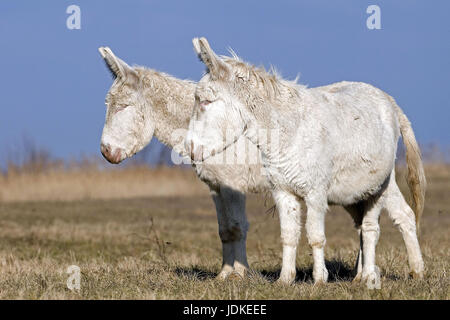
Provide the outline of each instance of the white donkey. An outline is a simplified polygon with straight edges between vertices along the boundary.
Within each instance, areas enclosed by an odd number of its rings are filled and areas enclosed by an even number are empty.
[[[212,155],[222,152],[243,135],[260,148],[272,189],[272,193],[279,210],[283,245],[283,265],[282,276],[285,281],[291,281],[295,275],[295,262],[296,248],[300,233],[300,199],[304,200],[307,208],[306,229],[309,244],[312,248],[314,261],[313,276],[315,282],[326,282],[328,277],[324,259],[324,247],[325,243],[324,222],[328,204],[338,204],[344,206],[352,215],[360,233],[361,247],[358,275],[367,285],[380,280],[375,263],[375,249],[379,234],[379,216],[382,209],[387,210],[396,222],[401,221],[401,230],[406,241],[413,275],[422,277],[423,263],[416,234],[416,230],[423,208],[426,183],[419,149],[408,119],[392,98],[382,91],[368,84],[352,82],[342,82],[323,87],[309,89],[247,64],[237,58],[219,57],[211,49],[206,38],[192,40],[199,58],[206,64],[207,72],[197,85],[195,94],[196,102],[186,141],[186,147],[194,161],[205,161]],[[408,183],[414,199],[415,214],[404,199],[395,181],[395,157],[400,131],[405,142],[408,168]],[[267,131],[276,133],[275,137]]]
[[[114,82],[106,97],[107,112],[101,142],[101,151],[105,158],[112,163],[118,163],[138,152],[146,146],[154,135],[163,143],[182,154],[187,154],[183,146],[194,104],[195,82],[177,79],[164,73],[138,66],[132,67],[114,55],[110,48],[100,47],[99,51],[114,78]],[[217,277],[223,280],[234,271],[243,277],[248,269],[246,249],[246,238],[249,225],[245,214],[246,192],[262,192],[269,189],[268,182],[261,170],[260,154],[255,145],[248,143],[249,153],[258,155],[256,161],[247,161],[242,164],[231,164],[222,163],[219,155],[194,167],[199,178],[209,186],[216,209],[223,255],[222,269]]]
[[[147,145],[154,135],[162,142],[172,148],[182,147],[176,151],[183,153],[184,144],[183,137],[174,133],[181,129],[187,130],[194,104],[195,83],[175,78],[160,72],[142,67],[132,67],[114,55],[110,48],[99,48],[100,52],[115,80],[106,97],[107,112],[101,143],[101,150],[106,159],[113,163],[117,163],[133,155]],[[216,208],[219,226],[219,234],[222,242],[223,256],[222,269],[217,278],[224,279],[234,271],[243,276],[248,268],[246,253],[246,239],[248,224],[245,213],[245,192],[263,192],[270,189],[259,161],[240,164],[218,164],[214,160],[218,155],[194,167],[198,175],[210,188]],[[420,275],[424,265],[416,262],[418,249],[416,235],[412,233],[409,220],[399,211],[389,211],[390,217],[401,232],[407,248],[412,273]],[[281,281],[290,282],[295,279],[295,259],[286,264],[286,256],[284,254]],[[250,142],[247,147],[249,154],[260,154],[255,145]],[[288,253],[293,251],[287,238],[283,242],[284,252]],[[361,255],[358,256],[356,269],[361,273]],[[243,137],[236,142],[249,141]],[[352,212],[357,211],[357,207],[348,209]]]

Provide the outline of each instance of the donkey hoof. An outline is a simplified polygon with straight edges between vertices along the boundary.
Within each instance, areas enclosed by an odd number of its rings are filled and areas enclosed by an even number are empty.
[[[249,270],[246,268],[235,268],[234,272],[232,273],[235,273],[239,275],[242,279],[247,278],[249,274]]]
[[[241,276],[238,272],[234,271],[232,272],[227,276],[226,280],[229,281],[241,281],[243,280],[243,276]]]
[[[352,281],[352,283],[360,283],[362,279],[362,272],[359,272],[359,274],[358,272]]]
[[[324,278],[320,279],[314,279],[314,286],[322,286],[326,284],[327,283],[327,279],[323,279]]]
[[[216,277],[215,279],[218,280],[222,281],[226,280],[229,275],[234,271],[233,268],[223,268],[220,272]]]
[[[290,271],[286,272],[282,270],[282,271],[279,278],[276,282],[279,284],[286,285],[290,285],[294,283],[296,274],[296,271]]]
[[[323,271],[315,272],[313,270],[313,274],[314,284],[324,284],[327,282],[328,278],[328,271],[325,269],[321,270]]]
[[[247,277],[249,272],[249,268],[248,264],[244,264],[240,263],[237,261],[235,261],[234,266],[234,272],[240,275],[242,279]]]
[[[372,290],[375,289],[381,289],[381,280],[380,273],[376,271],[371,272],[366,274],[363,273],[362,278],[363,283],[365,283],[368,289]]]
[[[411,271],[409,274],[410,277],[415,280],[419,280],[423,279],[424,275],[422,271],[419,272]]]
[[[227,278],[229,274],[224,272],[220,272],[216,277],[215,279],[221,281],[227,280],[225,279]]]

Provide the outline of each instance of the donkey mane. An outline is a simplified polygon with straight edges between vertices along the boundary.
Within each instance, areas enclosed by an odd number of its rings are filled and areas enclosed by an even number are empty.
[[[247,85],[258,90],[258,94],[262,94],[266,98],[270,100],[277,100],[281,97],[286,99],[286,96],[299,98],[300,92],[307,87],[298,83],[299,75],[293,80],[284,80],[277,70],[272,65],[268,71],[262,66],[258,67],[244,61],[230,48],[229,51],[232,57],[224,56],[220,56],[226,63],[232,67],[232,71],[238,80],[236,81],[242,81]]]
[[[187,82],[191,83],[196,84],[196,82],[192,80],[184,79],[177,78],[167,73],[159,71],[143,66],[138,65],[134,65],[133,68],[145,78],[148,80],[146,81],[151,81],[153,76],[157,75],[160,79],[157,80],[164,80],[167,82],[175,81],[179,83],[183,83]]]
[[[140,81],[145,87],[150,88],[154,87],[165,88],[170,88],[175,89],[174,86],[178,86],[182,87],[188,84],[193,86],[197,84],[193,81],[185,79],[180,79],[166,73],[154,70],[146,67],[134,65],[136,66],[133,66],[134,70],[139,74]]]

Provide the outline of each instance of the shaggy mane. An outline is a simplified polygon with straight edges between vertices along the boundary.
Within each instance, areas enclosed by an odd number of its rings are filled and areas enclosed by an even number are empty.
[[[261,87],[266,96],[270,98],[275,98],[282,94],[289,94],[292,96],[299,96],[299,91],[307,87],[297,83],[299,76],[297,76],[293,81],[284,79],[281,76],[273,66],[267,72],[263,66],[257,67],[245,62],[229,47],[229,51],[232,57],[224,56],[220,56],[224,61],[232,67],[232,70],[237,78],[245,81],[256,87]]]

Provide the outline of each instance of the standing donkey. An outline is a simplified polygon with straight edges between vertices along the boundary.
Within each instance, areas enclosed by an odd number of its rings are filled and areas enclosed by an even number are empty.
[[[142,67],[132,67],[114,55],[110,48],[99,48],[100,53],[114,78],[114,82],[106,98],[107,112],[101,142],[101,150],[106,159],[113,163],[118,163],[127,158],[132,156],[146,146],[154,135],[163,143],[185,154],[183,137],[172,134],[181,128],[187,130],[194,105],[194,94],[196,84],[190,81],[177,79],[166,74]],[[194,166],[198,176],[209,186],[216,208],[223,253],[223,263],[218,278],[223,280],[234,271],[243,277],[248,267],[246,252],[246,238],[248,224],[245,213],[245,192],[264,192],[270,188],[260,163],[260,154],[255,145],[248,142],[247,147],[248,154],[257,154],[257,161],[248,161],[243,164],[221,164],[215,161],[216,156]],[[410,232],[410,221],[400,211],[390,211],[390,216],[402,234],[408,251],[411,271],[420,276],[424,264],[410,263],[416,259],[417,237]],[[288,283],[294,280],[292,267],[286,267],[286,254],[284,254],[280,280]],[[284,238],[283,245],[285,253],[292,252],[290,244]],[[356,269],[361,273],[361,254],[359,256]],[[236,144],[249,141],[243,136],[237,140]],[[295,273],[295,259],[293,269]],[[354,209],[349,208],[351,213]]]
[[[312,248],[314,261],[313,276],[315,282],[326,282],[328,277],[324,259],[325,234],[324,229],[325,215],[329,204],[338,204],[344,206],[352,216],[360,235],[361,249],[358,261],[358,276],[369,286],[380,281],[375,262],[375,249],[379,234],[379,216],[382,209],[386,210],[400,228],[406,243],[413,276],[422,277],[423,262],[416,232],[423,208],[426,183],[419,149],[408,119],[392,98],[382,91],[368,84],[353,82],[342,82],[323,87],[309,89],[243,62],[237,58],[219,57],[211,49],[206,39],[193,39],[194,49],[207,68],[207,72],[198,83],[195,94],[196,101],[185,144],[194,162],[206,161],[214,154],[223,152],[244,135],[260,149],[274,199],[279,210],[283,247],[283,281],[291,281],[295,275],[295,262],[296,248],[300,233],[300,199],[304,200],[307,208],[306,229],[309,244]],[[405,144],[408,169],[408,184],[414,198],[415,214],[404,199],[395,181],[395,157],[400,131]]]
[[[132,67],[114,55],[110,48],[102,47],[98,49],[115,81],[106,96],[106,117],[101,140],[101,152],[110,163],[119,163],[125,159],[131,157],[145,147],[154,135],[163,143],[181,154],[187,154],[184,148],[184,136],[187,132],[194,102],[195,82],[177,79],[164,73],[142,67]],[[247,142],[249,153],[257,155],[256,161],[247,161],[242,164],[224,164],[218,156],[194,166],[197,174],[209,187],[216,209],[223,255],[222,267],[217,279],[224,279],[233,272],[244,277],[248,269],[246,249],[246,238],[249,225],[245,213],[246,192],[262,192],[268,189],[268,182],[262,171],[260,153],[253,144]],[[243,136],[239,142],[248,140]]]

